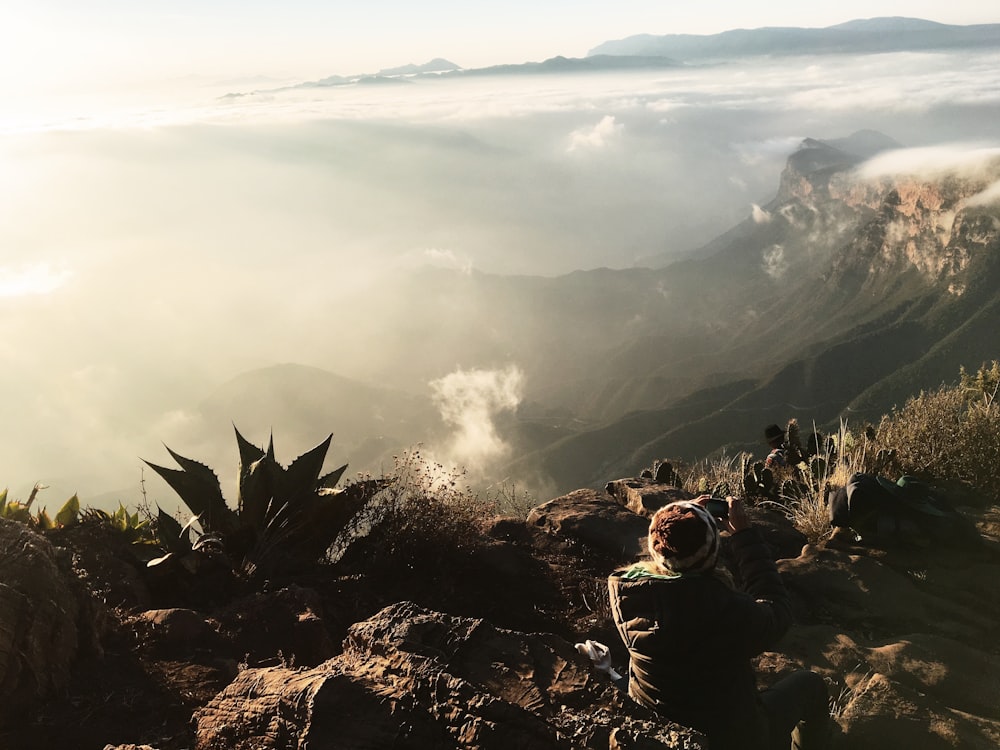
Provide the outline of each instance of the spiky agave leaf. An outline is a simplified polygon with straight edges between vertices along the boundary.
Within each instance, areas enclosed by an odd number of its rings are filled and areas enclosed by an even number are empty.
[[[240,456],[238,479],[237,506],[241,526],[262,524],[265,510],[271,493],[260,462],[266,455],[265,451],[249,442],[234,425]]]
[[[159,466],[148,461],[143,461],[162,477],[181,498],[193,514],[200,517],[207,528],[224,534],[229,533],[235,528],[235,514],[227,505],[222,493],[218,478],[214,472],[206,465],[182,456],[167,447],[168,451],[181,468],[180,470]]]
[[[32,520],[30,509],[25,505],[16,501],[7,502],[5,495],[3,505],[0,509],[0,517],[10,520],[17,521],[27,524],[30,524]]]
[[[60,509],[57,513],[55,519],[55,523],[60,527],[65,527],[73,525],[79,521],[80,513],[80,502],[77,494],[74,494]]]
[[[337,484],[348,467],[348,463],[333,471],[321,477],[318,481],[318,489],[333,489]]]
[[[273,498],[277,481],[275,464],[265,454],[241,471],[238,494],[239,498],[239,515],[240,527],[244,532],[258,530],[264,526],[268,507]]]
[[[275,570],[292,571],[321,559],[333,543],[376,492],[386,484],[385,480],[374,479],[356,483],[340,489],[322,488],[313,496],[314,500],[305,506],[297,507],[288,503],[279,508],[270,520],[253,555],[253,566],[259,573]]]
[[[265,455],[265,451],[250,443],[239,431],[234,424],[234,429],[237,439],[240,456],[240,462],[241,468],[248,467]]]
[[[175,550],[179,548],[183,528],[179,521],[158,506],[157,525],[156,532],[157,538],[161,545],[170,550]]]
[[[156,535],[158,544],[166,553],[160,557],[152,559],[147,562],[147,567],[154,567],[163,563],[174,557],[182,558],[194,550],[195,544],[190,537],[193,526],[201,521],[200,517],[196,515],[191,516],[185,524],[181,525],[179,521],[162,509],[158,507]]]
[[[319,477],[332,437],[332,433],[322,442],[294,460],[287,469],[278,464],[274,456],[273,436],[266,451],[251,450],[243,445],[246,441],[241,437],[241,456],[257,458],[241,475],[240,495],[241,499],[240,523],[247,548],[244,552],[250,553],[252,547],[257,547],[268,528],[273,529],[295,523],[297,517],[307,517],[311,512],[311,506],[317,502],[316,493],[319,482]]]
[[[324,441],[295,459],[284,473],[284,486],[281,494],[291,499],[311,495],[318,489],[320,476],[333,435],[331,433]]]
[[[48,514],[46,509],[42,508],[38,512],[34,520],[34,522],[38,529],[45,531],[56,528],[56,524]]]

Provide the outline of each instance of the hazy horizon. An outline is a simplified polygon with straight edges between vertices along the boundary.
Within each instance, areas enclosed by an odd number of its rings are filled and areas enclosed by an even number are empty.
[[[36,480],[51,485],[42,502],[55,507],[76,490],[84,501],[112,490],[135,502],[143,458],[170,463],[162,444],[217,465],[227,493],[236,455],[230,422],[203,423],[197,408],[219,385],[250,369],[289,361],[428,394],[468,386],[481,395],[506,395],[475,402],[483,425],[524,388],[518,363],[480,363],[461,353],[433,378],[416,382],[378,346],[379,332],[419,299],[366,305],[381,283],[426,265],[497,274],[557,275],[600,267],[622,268],[696,248],[750,215],[773,197],[785,160],[803,138],[840,138],[861,129],[877,129],[911,149],[952,154],[998,147],[997,52],[953,52],[756,61],[724,66],[633,73],[421,81],[396,86],[293,90],[236,99],[182,96],[180,106],[123,106],[51,127],[8,127],[0,137],[0,190],[5,208],[0,228],[0,384],[8,396],[0,452],[0,484],[22,499]],[[439,449],[480,462],[483,455],[454,441],[470,423],[445,412],[436,428],[452,430]],[[272,423],[280,460],[288,460],[326,436],[289,440],[290,427]],[[487,319],[497,311],[461,311]],[[466,439],[496,440],[489,431]]]
[[[961,0],[943,5],[929,0],[849,0],[833,5],[806,5],[784,1],[752,6],[737,0],[710,0],[697,6],[641,0],[630,3],[626,11],[612,3],[553,1],[543,7],[521,0],[471,6],[433,0],[416,5],[390,0],[347,6],[310,0],[293,0],[280,4],[220,0],[208,5],[190,0],[150,0],[140,6],[120,0],[103,0],[83,6],[64,0],[15,0],[8,5],[0,32],[0,47],[10,59],[0,70],[0,90],[18,80],[33,81],[36,86],[96,89],[109,84],[176,80],[194,76],[217,80],[262,76],[269,78],[310,80],[336,74],[355,74],[443,57],[469,68],[536,60],[559,55],[579,57],[602,42],[639,34],[714,34],[730,29],[775,26],[825,27],[860,18],[903,16],[959,25],[997,22],[997,10],[974,0]]]

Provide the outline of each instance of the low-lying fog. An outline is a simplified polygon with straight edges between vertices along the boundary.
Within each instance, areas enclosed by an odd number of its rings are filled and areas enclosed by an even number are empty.
[[[51,486],[41,497],[51,508],[76,491],[85,504],[96,498],[138,500],[142,458],[170,464],[162,442],[187,455],[217,463],[227,495],[237,455],[229,421],[199,422],[198,405],[217,387],[245,370],[285,362],[301,363],[379,384],[384,376],[367,365],[387,320],[367,296],[380,282],[426,264],[504,274],[559,275],[578,269],[642,265],[649,257],[683,253],[717,236],[773,196],[786,158],[803,137],[838,138],[860,129],[880,130],[910,148],[972,149],[998,146],[1000,55],[939,53],[774,60],[657,72],[427,79],[380,85],[282,90],[228,98],[211,96],[143,111],[80,109],[80,116],[33,123],[11,116],[0,139],[0,387],[3,394],[0,483],[23,500],[36,480]],[[470,399],[482,423],[517,399],[518,363],[472,390],[506,389],[502,399]],[[279,460],[287,461],[326,435],[290,441],[291,426],[269,423],[264,402],[260,421],[274,428]],[[446,441],[460,456],[454,437],[497,439],[450,412],[441,418],[459,430]],[[489,364],[467,361],[457,351],[440,378]],[[390,380],[402,383],[412,361],[397,361]],[[433,393],[428,382],[412,382],[411,390]],[[484,322],[505,311],[481,310]]]

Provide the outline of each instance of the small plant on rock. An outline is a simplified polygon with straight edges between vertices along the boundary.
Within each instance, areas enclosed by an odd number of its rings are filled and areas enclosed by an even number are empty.
[[[61,507],[54,518],[50,516],[44,507],[33,514],[31,509],[39,491],[47,487],[37,482],[33,488],[26,503],[8,499],[8,489],[0,490],[0,517],[21,522],[41,531],[46,531],[74,525],[80,521],[81,508],[78,496],[74,495]]]
[[[482,542],[484,523],[495,517],[496,506],[494,500],[473,490],[466,482],[464,469],[449,469],[436,462],[425,460],[417,448],[395,457],[393,470],[382,477],[382,490],[355,520],[353,528],[338,541],[343,546],[339,552],[348,564],[356,564],[360,555],[367,570],[378,570],[392,575],[400,569],[424,571],[429,576],[460,559]]]

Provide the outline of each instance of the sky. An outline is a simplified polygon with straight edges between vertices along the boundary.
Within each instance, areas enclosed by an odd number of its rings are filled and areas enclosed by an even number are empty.
[[[276,80],[309,80],[336,74],[356,74],[443,57],[467,68],[545,59],[557,55],[580,57],[602,42],[637,34],[714,34],[729,29],[768,26],[824,27],[858,18],[908,16],[952,24],[990,23],[1000,21],[1000,13],[994,3],[972,0],[943,3],[938,0],[847,0],[831,3],[659,0],[596,1],[590,0],[508,0],[493,2],[375,0],[364,3],[322,0],[146,0],[140,3],[129,0],[4,0],[0,8],[0,94],[28,96],[43,92],[70,95],[83,87],[93,92],[126,87],[138,96],[145,89],[201,80],[242,79],[259,76]]]
[[[208,424],[198,406],[243,372],[280,363],[299,363],[374,384],[441,394],[470,404],[467,414],[441,408],[440,423],[454,430],[442,446],[469,459],[502,449],[487,419],[533,388],[535,374],[524,363],[481,361],[464,351],[424,351],[420,337],[400,335],[415,299],[372,295],[428,264],[469,272],[552,275],[603,267],[621,268],[699,247],[759,210],[774,196],[785,160],[804,138],[840,138],[863,128],[879,129],[905,146],[894,163],[944,164],[996,152],[1000,105],[998,52],[815,58],[807,63],[763,60],[727,67],[607,75],[430,80],[395,86],[291,90],[220,101],[219,94],[446,57],[466,67],[584,54],[602,41],[640,33],[708,33],[736,26],[825,25],[873,15],[905,15],[952,23],[993,22],[983,2],[826,4],[819,11],[803,4],[691,3],[503,3],[490,13],[469,3],[432,4],[264,2],[70,2],[0,0],[0,394],[0,485],[25,498],[35,480],[50,484],[50,505],[78,490],[83,500],[127,487],[134,497],[144,458],[165,461],[163,444],[195,458],[232,463],[232,414]],[[260,443],[269,424],[287,459],[319,442],[326,434],[294,435],[279,404],[262,404],[250,437]],[[448,314],[488,325],[497,312],[460,309]]]

